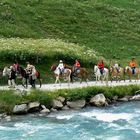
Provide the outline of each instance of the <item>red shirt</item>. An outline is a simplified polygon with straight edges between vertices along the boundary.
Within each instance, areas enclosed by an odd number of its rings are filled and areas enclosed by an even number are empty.
[[[99,69],[103,69],[104,67],[104,63],[98,63],[98,67]]]
[[[19,64],[13,64],[13,68],[17,71],[19,67]]]
[[[75,64],[76,67],[80,67],[80,63],[77,61]]]

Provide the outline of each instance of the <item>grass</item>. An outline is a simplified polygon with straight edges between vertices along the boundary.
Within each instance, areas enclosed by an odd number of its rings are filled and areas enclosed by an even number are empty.
[[[80,59],[83,67],[87,67],[92,69],[92,65],[96,63],[98,59],[103,58],[105,59],[106,66],[108,66],[110,60],[118,60],[122,67],[128,65],[128,61],[133,57],[135,57],[140,65],[140,18],[140,1],[138,0],[94,0],[23,0],[1,0],[0,5],[0,61],[1,59],[0,66],[1,70],[6,65],[11,65],[14,59],[17,59],[21,65],[25,67],[25,61],[31,61],[40,70],[43,76],[43,82],[53,82],[52,75],[49,70],[51,65],[54,63],[58,64],[59,59],[63,59],[67,64],[73,65],[74,61],[76,58]],[[0,80],[0,84],[6,83],[6,80],[2,78],[2,80]]]
[[[135,56],[139,61],[140,57],[139,53],[140,37],[140,17],[139,19],[140,11],[140,4],[139,0],[114,0],[93,0],[95,1],[87,0],[86,1],[80,0],[46,0],[23,0],[1,0],[0,9],[1,16],[0,17],[0,26],[2,27],[0,30],[0,36],[3,37],[9,38],[13,37],[41,39],[42,38],[62,39],[66,42],[77,43],[81,46],[84,46],[92,48],[102,56],[109,60],[112,59],[118,59],[122,64],[126,64],[132,56]]]

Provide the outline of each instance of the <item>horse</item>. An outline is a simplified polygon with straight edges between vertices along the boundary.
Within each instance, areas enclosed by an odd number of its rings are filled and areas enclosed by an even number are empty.
[[[80,81],[81,84],[84,80],[87,84],[88,76],[88,70],[87,72],[86,68],[81,68],[83,67],[78,68],[75,72],[75,68],[66,64],[64,64],[64,67],[67,68],[71,69],[72,73],[71,74],[71,81],[73,84],[73,79],[76,78],[82,79]]]
[[[119,81],[123,78],[125,82],[125,69],[121,67],[119,67],[118,71],[115,67],[111,66],[109,69],[111,79],[111,83],[114,77],[117,83],[117,81],[121,82]]]
[[[98,80],[99,81],[102,81],[100,82],[106,81],[106,86],[108,83],[109,70],[106,68],[105,67],[102,75],[100,71],[100,70],[96,64],[94,67],[94,72],[96,79],[96,84]]]
[[[131,68],[132,67],[126,66],[125,68],[125,72],[129,77],[129,81],[131,82],[132,77],[136,77],[135,82],[139,80],[140,70],[140,68],[135,68],[135,73],[133,75],[133,72]]]
[[[8,83],[9,87],[14,87],[15,89],[16,83],[15,84],[16,77],[16,73],[14,71],[7,67],[4,67],[2,74],[3,76],[7,76],[8,78]]]
[[[71,73],[71,69],[65,68],[63,72],[61,74],[59,67],[58,69],[56,65],[52,65],[50,70],[54,72],[56,80],[55,81],[55,85],[58,81],[60,85],[61,83],[60,79],[61,77],[67,80],[68,82],[68,86],[70,84],[71,78],[70,79]]]
[[[18,74],[21,75],[22,83],[22,84],[26,89],[28,86],[28,80],[29,82],[34,89],[35,87],[35,79],[37,79],[39,81],[40,89],[42,85],[42,81],[40,77],[40,72],[39,71],[35,71],[34,74],[31,70],[27,70],[20,66],[18,69]],[[24,82],[25,80],[25,84]]]

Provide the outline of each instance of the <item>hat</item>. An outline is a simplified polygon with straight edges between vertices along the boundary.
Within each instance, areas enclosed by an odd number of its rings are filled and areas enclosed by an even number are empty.
[[[63,61],[61,60],[58,62],[63,63]]]

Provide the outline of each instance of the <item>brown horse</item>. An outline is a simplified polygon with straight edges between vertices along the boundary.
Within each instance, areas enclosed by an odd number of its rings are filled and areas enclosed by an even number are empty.
[[[86,68],[79,68],[75,73],[74,67],[70,66],[66,64],[65,63],[64,67],[67,68],[71,69],[72,73],[71,74],[71,81],[73,84],[73,79],[76,78],[82,79],[80,81],[81,84],[83,82],[81,81],[86,81],[87,84],[88,74],[88,70],[87,72]]]
[[[133,72],[131,68],[132,67],[126,66],[125,71],[125,72],[129,77],[130,83],[132,79],[132,77],[135,77],[135,82],[139,80],[140,72],[140,68],[135,68],[135,73],[133,75]]]
[[[61,83],[60,78],[62,78],[68,81],[68,86],[70,83],[71,77],[70,79],[71,73],[71,69],[67,68],[66,67],[63,71],[63,73],[61,73],[59,67],[58,69],[56,65],[52,65],[51,67],[51,71],[53,71],[55,75],[56,80],[55,81],[55,85],[58,81],[60,85]]]
[[[116,82],[119,81],[119,83],[122,78],[125,82],[125,69],[121,67],[117,70],[115,67],[111,66],[109,70],[111,79],[111,83],[114,78]]]

